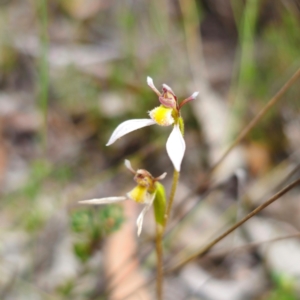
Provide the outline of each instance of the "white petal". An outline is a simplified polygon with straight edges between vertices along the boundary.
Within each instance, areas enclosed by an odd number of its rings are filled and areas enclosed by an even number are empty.
[[[149,85],[152,89],[154,87],[155,88],[153,81],[153,79],[151,77],[147,76],[147,81],[148,87]]]
[[[125,159],[124,163],[127,169],[133,173],[134,174],[137,172],[133,169],[129,160]]]
[[[166,177],[167,173],[168,172],[164,172],[164,173],[154,179],[158,181],[164,179]]]
[[[140,214],[137,219],[136,224],[138,229],[137,234],[139,237],[142,230],[142,228],[144,217],[146,213],[152,205],[155,197],[155,194],[153,194],[151,201],[145,206]]]
[[[173,128],[173,129],[167,141],[166,146],[167,152],[169,157],[172,162],[175,169],[179,172],[180,172],[181,163],[184,156],[186,146],[178,124],[176,124]]]
[[[148,76],[147,79],[147,83],[150,88],[159,96],[161,96],[161,94],[155,86],[152,78]]]
[[[191,98],[195,99],[198,95],[200,93],[198,92],[194,92],[191,96]]]
[[[123,196],[121,197],[109,197],[96,199],[92,199],[79,201],[80,204],[88,204],[92,205],[103,204],[107,204],[120,202],[128,199],[128,198]]]
[[[118,139],[127,134],[135,130],[148,126],[155,124],[155,122],[151,119],[133,119],[124,122],[119,125],[118,126],[114,131],[111,136],[106,146],[108,146],[112,144]]]

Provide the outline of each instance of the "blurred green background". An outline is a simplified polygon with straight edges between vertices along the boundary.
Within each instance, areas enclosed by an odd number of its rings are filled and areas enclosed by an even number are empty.
[[[162,83],[170,84],[180,101],[199,89],[198,103],[208,102],[203,86],[209,87],[209,93],[214,93],[229,112],[228,130],[224,133],[228,144],[274,95],[300,66],[300,5],[298,0],[196,0],[167,1],[49,0],[32,1],[26,0],[1,0],[0,5],[0,216],[0,299],[108,299],[102,259],[96,260],[108,235],[120,229],[126,218],[119,205],[93,208],[77,206],[77,201],[94,197],[120,196],[133,187],[132,179],[123,166],[124,159],[131,159],[135,168],[145,168],[155,176],[167,171],[171,181],[172,167],[165,152],[165,142],[170,129],[155,126],[133,132],[110,147],[105,146],[114,128],[125,119],[148,118],[148,111],[159,105],[157,97],[146,84],[146,77],[151,76],[159,90]],[[243,165],[247,171],[248,198],[255,194],[260,183],[264,186],[263,196],[273,192],[275,183],[280,185],[287,178],[274,175],[273,169],[288,171],[294,166],[298,175],[300,136],[300,87],[299,80],[243,141]],[[183,165],[179,198],[200,185],[212,165],[208,126],[193,104],[184,107],[183,116],[185,120],[187,152]],[[230,299],[299,299],[300,274],[274,269],[267,264],[264,256],[254,263],[264,269],[264,285],[254,293]],[[296,230],[300,229],[299,217],[300,207],[294,196],[283,210],[281,206],[268,214]],[[178,276],[185,299],[202,299],[195,291]],[[139,249],[151,249],[153,233],[150,227],[139,243]],[[145,260],[144,251],[141,258],[145,274],[152,274],[155,264],[153,259]],[[177,228],[195,223],[187,217],[187,222],[177,222]],[[219,202],[209,201],[208,206],[213,209],[222,207]],[[209,273],[219,267],[215,261],[206,268]],[[219,299],[204,290],[203,299]],[[168,255],[179,250],[170,242]],[[182,299],[167,292],[166,299]],[[205,224],[197,224],[199,231],[205,230]],[[218,280],[228,280],[229,272]],[[219,218],[229,219],[220,212]],[[216,224],[215,231],[221,230]],[[180,241],[180,231],[176,238]]]

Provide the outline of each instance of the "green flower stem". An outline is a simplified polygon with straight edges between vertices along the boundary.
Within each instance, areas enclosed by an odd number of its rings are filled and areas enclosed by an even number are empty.
[[[163,237],[169,218],[172,207],[174,200],[177,187],[179,179],[180,172],[174,169],[172,185],[170,196],[167,204],[167,208],[165,209],[165,213],[162,219],[160,218],[161,214],[161,210],[159,210],[159,207],[165,207],[165,201],[159,201],[160,198],[165,200],[165,195],[163,186],[157,186],[157,199],[156,203],[154,201],[154,207],[156,220],[156,242],[157,264],[157,279],[156,283],[157,293],[157,300],[163,300],[163,282],[164,278],[163,265]],[[181,133],[184,135],[184,123],[182,118],[180,117],[178,121]],[[157,207],[155,209],[155,203]]]
[[[166,212],[164,218],[163,223],[161,226],[157,221],[156,226],[156,243],[157,265],[156,288],[157,294],[157,299],[159,300],[163,300],[163,283],[164,279],[163,266],[163,237],[170,213],[174,199],[178,182],[180,173],[178,171],[174,170],[172,186],[170,197],[167,205]]]
[[[156,225],[156,245],[157,263],[157,267],[156,286],[157,300],[163,300],[163,283],[164,279],[163,270],[163,235],[164,229],[161,225],[157,224]]]
[[[172,188],[171,187],[171,192],[167,206],[164,223],[164,231],[166,227],[168,222],[169,218],[173,203],[175,196],[176,191],[179,179],[180,172],[179,172],[174,169],[173,177]]]

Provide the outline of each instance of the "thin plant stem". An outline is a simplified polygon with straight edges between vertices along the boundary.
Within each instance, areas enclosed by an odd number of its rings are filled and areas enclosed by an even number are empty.
[[[236,138],[231,144],[221,157],[214,165],[211,169],[209,173],[210,176],[225,159],[235,146],[237,146],[259,122],[266,114],[282,97],[287,91],[296,81],[300,76],[300,67],[293,75],[276,94],[274,97],[269,100],[269,101],[262,109],[250,122],[240,133]]]
[[[156,243],[157,265],[157,275],[156,282],[157,298],[158,300],[162,300],[163,298],[163,283],[164,279],[163,264],[163,237],[170,214],[174,200],[177,187],[180,173],[176,170],[174,169],[172,185],[170,196],[167,205],[164,222],[163,226],[158,225],[157,223],[156,232]]]
[[[157,265],[157,273],[156,284],[157,298],[158,300],[162,300],[163,298],[163,283],[164,279],[163,264],[163,237],[170,214],[174,200],[177,187],[180,173],[176,170],[174,169],[172,185],[170,196],[167,205],[165,216],[164,223],[162,227],[158,224],[157,223],[156,232],[156,243]]]
[[[157,300],[163,300],[163,283],[164,279],[163,270],[163,242],[162,244],[163,238],[163,227],[158,224],[156,226],[156,244],[157,264],[157,269],[156,282],[156,286]]]
[[[187,264],[189,262],[197,258],[199,258],[206,254],[211,248],[227,236],[243,224],[248,220],[278,199],[286,193],[296,186],[300,184],[300,178],[293,182],[277,193],[268,200],[262,204],[260,205],[241,220],[237,222],[227,230],[195,253],[184,259],[175,266],[171,268],[171,269],[167,271],[168,273],[176,270]]]
[[[174,200],[177,187],[179,179],[180,172],[174,169],[172,185],[171,191],[169,199],[167,206],[165,218],[164,229],[164,231],[166,227],[170,216],[170,214]]]
[[[241,142],[251,131],[261,120],[267,113],[283,96],[288,90],[300,77],[300,67],[297,70],[282,87],[267,103],[261,110],[250,122],[241,132],[236,138],[229,146],[220,158],[209,170],[205,178],[203,186],[208,185],[210,181],[212,175],[227,157],[236,146],[241,143]],[[181,201],[182,203],[200,190],[198,185],[197,187],[184,197]]]
[[[274,243],[279,241],[288,240],[286,239],[300,238],[300,232],[296,232],[298,233],[291,234],[284,236],[266,240],[247,244],[231,249],[220,251],[214,251],[206,256],[206,258],[211,258],[215,259],[224,257],[228,255],[230,255],[237,252],[248,251],[256,248],[264,244],[270,243]]]
[[[272,203],[283,196],[285,194],[298,185],[300,185],[300,178],[299,178],[281,190],[255,209],[244,218],[235,224],[226,231],[211,242],[207,245],[202,248],[197,252],[183,260],[179,263],[172,267],[165,270],[163,270],[163,274],[169,274],[179,269],[194,259],[203,257],[212,247],[227,236],[236,229],[243,224],[252,217],[257,214]],[[155,280],[152,277],[149,281],[135,289],[135,292],[140,289],[148,285]],[[127,299],[133,294],[130,293],[124,297],[123,300]]]

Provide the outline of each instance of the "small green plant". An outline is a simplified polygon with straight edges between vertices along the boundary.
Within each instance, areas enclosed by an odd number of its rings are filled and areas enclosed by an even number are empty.
[[[293,279],[283,274],[274,274],[272,277],[275,286],[273,290],[270,293],[266,300],[295,300],[299,299],[296,294],[296,292],[294,286]]]
[[[113,232],[118,230],[124,221],[123,211],[121,206],[116,205],[104,207],[100,209],[90,210],[82,210],[73,212],[70,219],[71,223],[71,228],[75,236],[75,241],[73,246],[74,252],[79,259],[83,262],[87,261],[88,259],[94,251],[99,248],[102,242],[103,238]]]

